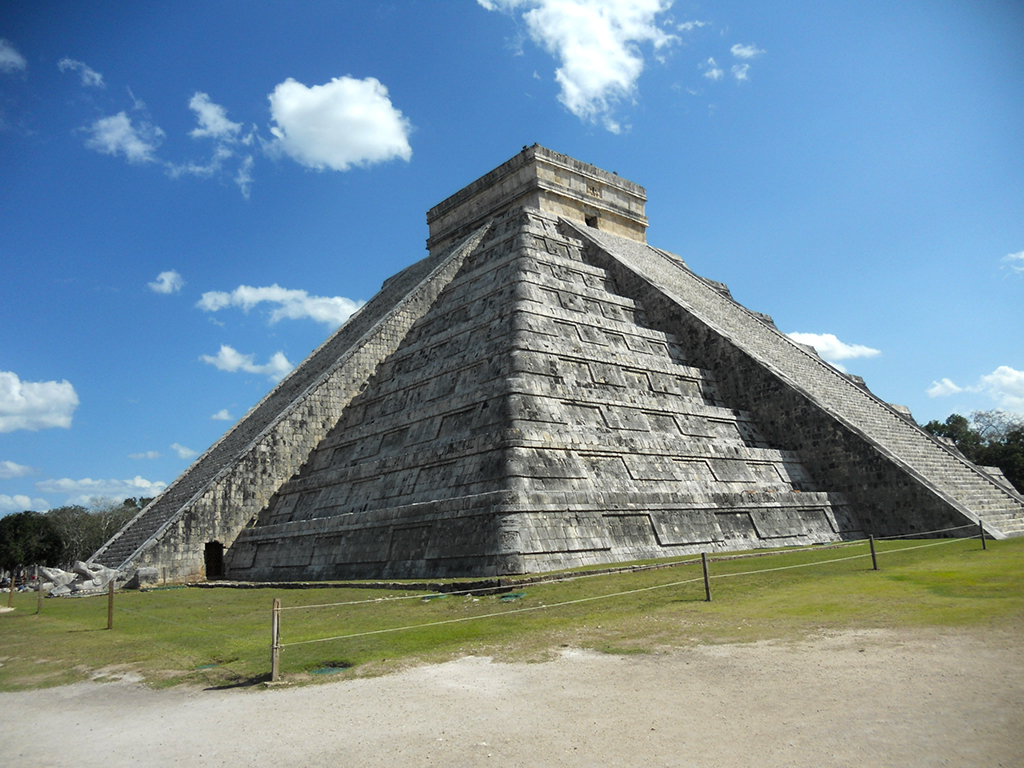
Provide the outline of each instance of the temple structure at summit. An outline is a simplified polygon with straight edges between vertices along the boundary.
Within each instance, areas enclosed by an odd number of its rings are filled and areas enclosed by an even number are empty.
[[[776,329],[770,317],[737,304],[723,284],[697,276],[680,257],[646,243],[645,189],[612,173],[534,145],[428,211],[430,255],[389,279],[372,299],[91,559],[125,571],[156,565],[174,579],[223,578],[258,581],[508,575],[696,552],[793,545],[951,529],[974,535],[979,524],[995,538],[1024,534],[1024,497],[915,425],[906,410],[890,405]]]

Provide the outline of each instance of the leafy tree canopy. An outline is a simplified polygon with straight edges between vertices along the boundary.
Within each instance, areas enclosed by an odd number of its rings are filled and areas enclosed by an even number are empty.
[[[998,409],[991,411],[973,411],[969,419],[959,414],[952,414],[944,422],[932,421],[925,425],[924,429],[934,435],[950,439],[967,459],[982,466],[997,466],[1004,475],[1019,491],[1024,492],[1024,415],[1011,413]]]
[[[32,510],[0,517],[0,568],[11,571],[32,565],[54,565],[58,563],[62,548],[62,543],[59,533],[51,520],[44,514]]]

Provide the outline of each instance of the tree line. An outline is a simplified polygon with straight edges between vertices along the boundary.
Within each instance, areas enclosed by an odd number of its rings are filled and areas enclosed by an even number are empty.
[[[990,411],[974,411],[967,417],[954,413],[943,422],[933,420],[925,425],[924,429],[934,435],[949,439],[968,460],[978,465],[998,467],[1017,490],[1024,493],[1024,415],[1016,414],[997,409]]]
[[[153,499],[132,497],[120,502],[97,503],[90,508],[79,505],[64,506],[44,512],[25,511],[0,518],[0,570],[16,573],[31,565],[45,565],[69,570],[74,562],[87,559]]]

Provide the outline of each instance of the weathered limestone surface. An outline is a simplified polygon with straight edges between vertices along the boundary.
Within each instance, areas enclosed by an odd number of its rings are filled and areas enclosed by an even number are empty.
[[[498,575],[703,551],[825,542],[864,536],[930,531],[982,522],[992,536],[1024,534],[1024,499],[919,429],[906,412],[877,400],[858,378],[845,376],[776,330],[771,318],[736,304],[725,285],[698,277],[677,257],[645,244],[644,189],[606,172],[534,145],[430,211],[431,255],[386,282],[382,291],[92,559],[123,569],[158,565],[172,579],[216,574],[252,580]]]
[[[299,366],[156,499],[89,559],[118,567],[152,565],[165,569],[169,579],[205,576],[205,546],[212,542],[228,548],[243,527],[251,523],[280,485],[299,469],[324,434],[334,426],[344,409],[384,358],[398,346],[413,322],[429,308],[439,291],[458,270],[463,258],[483,236],[486,226],[451,248],[419,262],[386,281],[380,293]]]
[[[882,402],[865,388],[861,380],[843,375],[718,290],[679,265],[680,261],[667,253],[620,238],[568,225],[592,244],[587,253],[645,299],[660,323],[682,330],[691,339],[690,352],[707,367],[730,374],[722,378],[730,397],[757,415],[766,434],[779,445],[800,453],[813,476],[851,498],[864,528],[878,535],[893,535],[983,521],[995,536],[1024,533],[1024,508],[1020,495],[908,420],[904,411]]]

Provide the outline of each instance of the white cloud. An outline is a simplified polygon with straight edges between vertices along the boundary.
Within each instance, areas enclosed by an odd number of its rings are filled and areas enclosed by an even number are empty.
[[[709,26],[711,22],[701,21],[688,21],[677,25],[677,29],[681,31],[691,31],[697,28],[701,28],[705,26]]]
[[[46,500],[39,498],[32,499],[28,496],[19,494],[13,496],[0,494],[0,515],[10,513],[14,513],[31,510],[34,511],[44,511],[49,509],[50,505]]]
[[[222,409],[211,416],[212,421],[213,420],[229,421],[233,419],[233,417],[227,409]]]
[[[57,64],[61,72],[70,71],[78,71],[80,75],[83,86],[105,88],[103,76],[82,62],[68,58],[64,58]]]
[[[116,115],[97,120],[93,125],[86,129],[91,135],[86,141],[86,146],[99,152],[116,156],[122,153],[128,161],[133,163],[152,162],[156,160],[154,154],[165,134],[161,129],[143,120],[136,127],[126,112],[122,111]]]
[[[869,358],[881,354],[880,350],[857,344],[847,344],[841,341],[833,334],[819,334],[794,332],[786,335],[799,343],[813,346],[821,358],[830,362],[847,359],[862,358]]]
[[[129,457],[134,460],[153,460],[161,458],[163,456],[160,452],[151,450],[143,453],[130,454]]]
[[[196,92],[189,102],[189,106],[197,115],[199,126],[189,133],[194,138],[210,137],[228,141],[235,140],[242,127],[240,123],[236,123],[228,120],[226,109],[222,106],[212,102],[206,93]]]
[[[199,359],[224,371],[233,372],[241,371],[266,375],[273,381],[281,381],[294,367],[280,351],[274,354],[266,365],[257,365],[253,354],[242,354],[229,345],[222,345],[216,356],[204,355]]]
[[[645,63],[640,44],[650,43],[656,51],[677,40],[658,26],[657,18],[671,7],[672,0],[477,0],[487,10],[530,8],[523,15],[531,38],[560,61],[555,77],[561,88],[559,99],[573,114],[585,121],[601,121],[610,132],[619,133],[622,127],[610,116],[617,104],[632,97]]]
[[[53,427],[70,428],[73,414],[79,403],[79,397],[69,381],[23,382],[14,372],[0,371],[0,433],[21,429],[36,430]]]
[[[149,497],[156,496],[168,486],[165,482],[159,481],[154,482],[137,476],[128,480],[96,480],[89,478],[77,480],[66,478],[43,481],[36,483],[37,490],[46,493],[59,493],[68,495],[67,504],[88,504],[98,498],[106,498],[120,500],[125,498],[142,496]]]
[[[235,182],[239,187],[244,197],[248,200],[250,197],[250,192],[252,181],[252,168],[254,164],[254,158],[250,155],[244,158],[234,179]]]
[[[961,387],[957,386],[953,381],[948,378],[944,378],[939,381],[934,381],[931,386],[926,391],[929,397],[940,397],[947,396],[964,391]]]
[[[764,49],[759,49],[754,45],[750,45],[734,44],[730,50],[735,57],[743,59],[751,59],[766,52]]]
[[[27,70],[27,61],[7,39],[0,38],[0,72],[7,74]]]
[[[343,323],[366,302],[340,297],[327,297],[311,296],[304,290],[285,289],[276,284],[266,287],[240,286],[229,293],[216,291],[204,293],[197,305],[201,309],[211,312],[230,307],[239,307],[247,312],[258,304],[266,303],[279,305],[271,313],[270,322],[275,323],[282,319],[302,319],[309,318],[335,328]]]
[[[276,124],[270,129],[276,139],[271,145],[272,150],[282,152],[302,165],[319,170],[327,168],[344,172],[353,166],[365,166],[397,158],[410,160],[412,152],[408,139],[411,128],[409,121],[391,103],[387,88],[372,76],[362,80],[346,76],[332,79],[328,84],[309,87],[290,78],[279,84],[269,96],[272,117]]]
[[[719,67],[713,57],[710,57],[697,66],[704,71],[703,76],[714,81],[721,80],[724,76],[724,70]]]
[[[980,384],[985,391],[1002,406],[1008,409],[1016,411],[1024,411],[1024,371],[1019,371],[1007,366],[1000,366],[992,373],[981,377]]]
[[[749,79],[748,73],[749,69],[749,64],[744,64],[740,65],[738,64],[732,66],[731,71],[734,77],[738,81],[748,81]]]
[[[189,448],[178,443],[174,443],[169,447],[175,451],[179,458],[185,459],[192,458],[198,455],[198,451]]]
[[[183,175],[189,175],[208,178],[219,172],[222,168],[225,161],[234,155],[231,149],[219,143],[215,148],[209,162],[205,165],[193,162],[178,165],[170,162],[165,164],[169,175],[173,178],[177,178]]]
[[[1024,251],[1007,255],[1001,260],[1007,263],[1008,268],[1012,271],[1018,273],[1024,273]]]
[[[31,467],[18,464],[14,462],[5,460],[0,462],[0,479],[10,479],[24,477],[34,473],[36,471]]]
[[[149,288],[157,293],[164,294],[170,294],[175,293],[181,290],[185,283],[181,275],[175,270],[171,270],[160,273],[154,282],[148,283]]]
[[[965,392],[986,394],[998,403],[1000,407],[1015,411],[1024,411],[1024,371],[1020,371],[1008,366],[998,366],[992,373],[981,376],[975,385],[960,387],[947,378],[933,384],[926,392],[931,397],[941,397]]]

